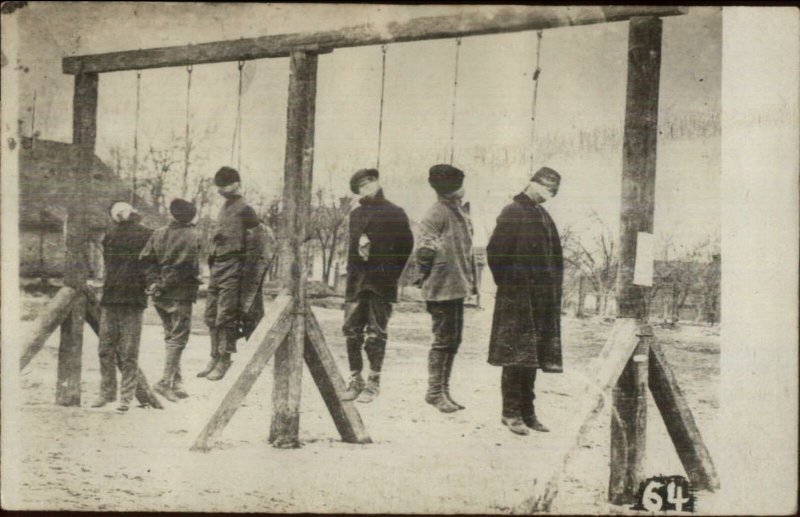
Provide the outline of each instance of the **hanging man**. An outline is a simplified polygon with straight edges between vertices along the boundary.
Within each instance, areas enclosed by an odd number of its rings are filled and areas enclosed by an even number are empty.
[[[211,344],[211,359],[206,368],[196,375],[214,381],[222,379],[231,365],[231,354],[236,352],[236,340],[244,334],[242,330],[246,308],[241,305],[243,286],[260,286],[263,279],[250,277],[246,252],[248,231],[257,228],[260,222],[255,210],[247,203],[241,194],[241,181],[238,171],[229,167],[221,167],[215,176],[214,181],[220,195],[225,199],[212,232],[209,256],[210,277],[206,304],[205,321],[209,328]]]
[[[534,406],[534,385],[537,369],[547,372],[563,372],[560,336],[560,322],[563,274],[563,258],[560,238],[554,222],[542,204],[557,194],[560,183],[560,174],[544,166],[536,172],[526,186],[501,213],[487,247],[488,264],[498,287],[492,325],[488,363],[502,367],[501,389],[503,402],[502,423],[516,434],[527,435],[530,428],[544,433],[549,430],[538,420]]]
[[[154,306],[162,321],[165,337],[165,363],[163,377],[152,389],[171,401],[188,396],[184,388],[180,364],[181,356],[190,336],[191,327],[192,305],[197,299],[198,287],[200,283],[199,261],[200,243],[193,221],[197,212],[195,205],[183,199],[174,199],[170,204],[169,209],[173,219],[169,224],[155,230],[139,258],[147,264],[147,292],[151,295]]]
[[[138,259],[151,234],[151,230],[140,224],[138,212],[127,202],[114,202],[110,208],[110,215],[113,225],[102,241],[105,272],[103,290],[100,305],[101,310],[98,349],[101,376],[100,395],[91,407],[102,407],[116,399],[117,386],[116,369],[120,369],[120,402],[116,410],[122,412],[128,411],[130,403],[136,393],[139,349],[142,326],[142,314],[147,305],[145,268]]]
[[[351,212],[349,224],[349,246],[348,250],[345,319],[343,331],[346,338],[348,359],[351,375],[348,389],[343,395],[343,399],[367,403],[372,402],[379,393],[380,378],[387,340],[387,326],[392,310],[392,304],[397,301],[398,282],[413,248],[413,236],[405,211],[386,199],[379,183],[379,172],[375,169],[362,169],[353,174],[350,181],[351,191],[360,196],[359,206]],[[362,347],[366,353],[370,370],[366,384],[361,373],[363,368]]]
[[[421,222],[421,232],[416,256],[419,272],[417,284],[421,286],[427,309],[432,318],[434,339],[429,355],[428,369],[429,381],[425,400],[442,412],[448,413],[465,408],[451,398],[449,391],[449,382],[455,357],[462,339],[465,298],[477,293],[472,242],[473,232],[468,203],[463,203],[464,191],[464,172],[447,164],[438,164],[429,169],[429,183],[436,192],[438,198]]]

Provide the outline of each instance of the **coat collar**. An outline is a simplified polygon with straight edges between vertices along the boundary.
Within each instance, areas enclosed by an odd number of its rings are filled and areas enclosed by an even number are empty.
[[[377,191],[375,195],[371,197],[363,197],[359,199],[360,205],[365,206],[374,206],[382,204],[385,202],[385,199],[382,188]]]
[[[535,201],[523,192],[521,192],[514,196],[513,200],[525,206],[532,207],[537,207],[541,205]]]

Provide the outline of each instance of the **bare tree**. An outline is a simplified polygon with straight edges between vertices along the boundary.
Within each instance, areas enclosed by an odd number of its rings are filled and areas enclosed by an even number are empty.
[[[567,265],[577,268],[579,277],[591,287],[596,296],[596,311],[600,314],[606,314],[608,310],[608,300],[615,288],[617,269],[615,257],[616,247],[616,238],[610,227],[602,219],[597,212],[592,210],[589,217],[589,226],[581,233],[570,227],[562,235],[562,244]],[[578,315],[583,314],[582,300],[586,292],[579,292]]]
[[[346,247],[347,219],[352,207],[352,197],[341,197],[336,200],[331,193],[328,197],[323,189],[319,189],[316,193],[316,201],[312,207],[312,215],[309,227],[310,236],[315,240],[322,255],[322,281],[328,285],[335,257]]]

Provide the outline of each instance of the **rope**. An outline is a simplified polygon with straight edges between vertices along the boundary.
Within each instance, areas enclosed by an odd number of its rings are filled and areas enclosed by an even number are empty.
[[[377,150],[376,169],[380,170],[380,164],[382,141],[383,114],[384,110],[385,82],[386,62],[387,46],[383,44],[381,48],[382,52],[382,62],[381,85],[380,107],[379,116],[378,133]]]
[[[535,139],[536,113],[539,82],[539,76],[541,72],[540,63],[540,55],[543,31],[539,30],[537,34],[536,65],[532,78],[534,82],[531,111],[531,140],[530,149],[529,172],[531,175],[533,172],[535,147],[534,149]]]
[[[456,45],[455,64],[454,79],[451,120],[450,135],[450,153],[449,164],[452,165],[454,156],[454,136],[456,113],[457,92],[458,86],[459,56],[460,54],[461,38],[455,38]]]
[[[134,137],[133,148],[134,146],[133,163],[131,181],[131,189],[130,204],[135,207],[136,177],[138,169],[138,135],[139,127],[140,105],[141,70],[137,70],[136,75],[136,103],[135,114]]]
[[[237,65],[239,74],[238,81],[238,94],[236,119],[231,150],[231,162],[233,162],[234,152],[238,137],[238,149],[237,170],[241,170],[241,153],[242,139],[241,135],[242,119],[242,111],[241,107],[242,103],[243,73],[243,69],[245,65],[245,61],[238,61],[238,65]]]
[[[185,163],[182,187],[182,197],[185,198],[187,194],[187,184],[189,168],[190,148],[189,142],[190,130],[190,102],[191,94],[192,72],[193,68],[192,65],[187,65],[187,87],[186,106],[185,129]]]

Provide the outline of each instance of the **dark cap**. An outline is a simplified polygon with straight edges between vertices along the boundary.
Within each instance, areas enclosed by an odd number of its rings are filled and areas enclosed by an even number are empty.
[[[171,214],[178,222],[185,223],[191,222],[194,218],[197,212],[197,210],[194,204],[185,200],[176,197],[170,204],[169,209]]]
[[[464,172],[459,169],[447,164],[438,164],[433,166],[429,170],[429,183],[439,195],[446,195],[456,191],[463,185],[464,176]]]
[[[376,169],[360,169],[353,174],[350,180],[350,189],[354,194],[358,194],[361,182],[367,178],[372,178],[377,180],[379,177],[379,171]]]
[[[532,176],[531,181],[534,181],[552,189],[554,194],[556,193],[560,185],[561,177],[559,173],[548,167],[542,167]]]
[[[221,187],[225,187],[240,181],[240,176],[238,172],[234,169],[230,167],[222,166],[217,172],[214,178],[214,182],[216,186]]]

